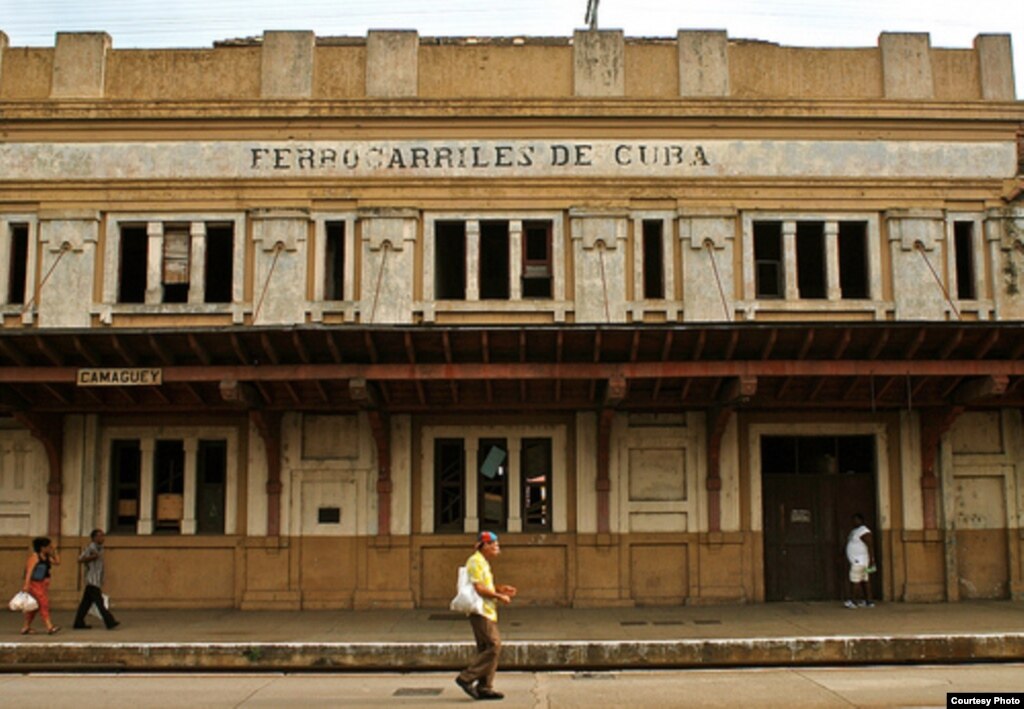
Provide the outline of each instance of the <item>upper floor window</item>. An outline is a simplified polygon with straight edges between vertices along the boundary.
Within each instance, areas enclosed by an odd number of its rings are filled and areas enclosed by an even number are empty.
[[[523,225],[523,253],[522,292],[524,298],[552,298],[552,230],[550,221],[525,221]]]
[[[461,221],[440,221],[435,224],[434,238],[435,242],[435,295],[438,300],[464,300],[466,296],[466,223]]]
[[[780,298],[785,296],[785,289],[781,222],[758,221],[754,223],[753,231],[756,287],[756,293],[758,298]]]
[[[878,299],[878,269],[877,220],[868,217],[840,218],[825,216],[776,217],[755,215],[744,217],[746,263],[750,264],[747,271],[746,286],[747,298],[823,301]]]
[[[462,216],[428,215],[425,222],[426,266],[424,297],[426,301],[449,301],[448,309],[464,309],[466,301],[519,301],[529,299],[561,300],[563,286],[556,277],[562,261],[558,240],[559,226],[555,218],[519,219],[496,215],[486,218],[466,218]]]
[[[953,237],[952,252],[956,282],[955,297],[961,300],[974,300],[978,298],[978,293],[976,272],[977,254],[976,221],[957,219],[953,221]]]
[[[313,298],[315,308],[336,309],[339,303],[352,303],[355,299],[355,256],[356,221],[354,213],[328,213],[318,215],[315,219]],[[317,318],[322,317],[322,312]]]
[[[643,298],[648,299],[663,299],[665,295],[665,283],[664,272],[665,268],[664,249],[664,222],[659,220],[644,219],[642,223],[643,285]]]
[[[7,218],[0,215],[0,264],[4,264],[0,272],[0,303],[15,305],[23,305],[31,299],[32,275],[34,264],[33,252],[31,244],[35,224],[32,220],[15,217]]]
[[[244,241],[241,237],[241,217],[220,218],[210,215],[184,215],[175,219],[157,220],[146,216],[125,215],[112,217],[108,222],[105,288],[104,302],[130,304],[229,304],[241,300],[241,277],[243,265]]]
[[[29,228],[27,223],[11,223],[9,227],[9,252],[7,302],[13,304],[24,304],[26,295],[26,287],[28,256],[28,238]]]

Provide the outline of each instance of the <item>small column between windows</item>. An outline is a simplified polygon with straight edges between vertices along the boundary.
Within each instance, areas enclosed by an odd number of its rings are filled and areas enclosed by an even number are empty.
[[[842,299],[842,292],[840,278],[839,242],[839,223],[834,221],[827,221],[824,226],[826,270],[827,300],[836,301]]]
[[[139,445],[141,453],[140,478],[139,483],[139,505],[137,527],[137,535],[152,535],[154,528],[153,510],[154,506],[154,482],[153,478],[155,458],[155,440],[151,438],[145,438],[140,441]]]
[[[465,297],[467,301],[478,301],[480,297],[480,224],[478,219],[467,220],[465,227],[466,253],[466,288]]]
[[[522,301],[522,244],[523,224],[522,220],[510,220],[509,225],[509,259],[510,289],[510,301]]]
[[[163,299],[163,287],[162,283],[163,265],[163,222],[147,222],[147,266],[145,302],[148,306],[161,303]]]
[[[465,486],[466,490],[465,505],[465,520],[464,531],[468,533],[475,533],[479,531],[478,497],[478,477],[479,473],[478,458],[479,445],[477,439],[466,439],[465,456]]]
[[[204,269],[206,262],[206,222],[191,222],[190,227],[191,249],[189,268],[190,268],[188,299],[189,304],[199,304],[205,302],[205,278]]]
[[[522,532],[523,522],[521,514],[522,506],[521,501],[522,497],[521,492],[522,485],[521,470],[521,451],[522,439],[517,436],[511,436],[507,438],[508,454],[508,508],[507,531],[513,533]]]
[[[796,249],[796,222],[786,220],[783,224],[783,229],[784,291],[786,300],[797,300],[799,296],[798,280],[795,276],[798,272],[798,265]]]
[[[181,535],[195,535],[197,525],[195,516],[196,504],[197,460],[198,442],[197,438],[188,438],[183,441],[184,455],[184,465],[183,518],[181,524]]]

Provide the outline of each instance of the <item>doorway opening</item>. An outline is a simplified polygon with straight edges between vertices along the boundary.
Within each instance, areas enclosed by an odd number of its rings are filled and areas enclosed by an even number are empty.
[[[873,533],[876,563],[881,550],[877,518],[876,484],[877,470],[876,440],[873,435],[803,436],[772,436],[760,438],[764,533],[765,594],[768,601],[803,601],[836,600],[845,597],[848,568],[845,552],[846,538],[851,529],[852,514],[860,512]],[[872,575],[873,593],[877,599],[881,590],[880,573]]]

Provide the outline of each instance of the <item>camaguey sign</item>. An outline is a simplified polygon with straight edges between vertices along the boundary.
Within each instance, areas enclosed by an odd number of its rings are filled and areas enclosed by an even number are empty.
[[[78,370],[76,380],[77,386],[157,386],[162,384],[162,369],[158,368],[89,368]]]

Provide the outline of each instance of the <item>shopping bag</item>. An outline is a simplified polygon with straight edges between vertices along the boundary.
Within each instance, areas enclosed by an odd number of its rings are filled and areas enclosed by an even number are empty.
[[[469,577],[467,568],[464,566],[458,569],[457,593],[450,603],[451,610],[467,614],[474,614],[483,615],[484,612],[483,601]]]
[[[38,609],[38,602],[32,595],[24,591],[20,591],[12,598],[8,605],[11,611],[20,612],[30,612]]]
[[[103,620],[100,610],[97,605],[98,604],[93,604],[90,608],[88,612],[89,614],[94,616],[101,620]],[[102,594],[102,600],[104,608],[109,610],[110,606],[109,596],[105,594]]]

